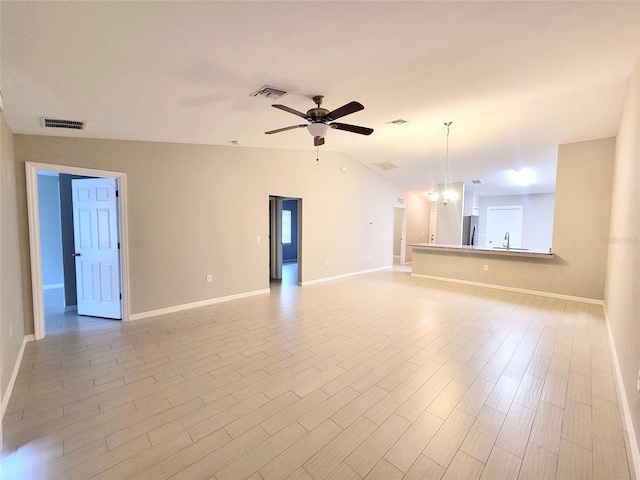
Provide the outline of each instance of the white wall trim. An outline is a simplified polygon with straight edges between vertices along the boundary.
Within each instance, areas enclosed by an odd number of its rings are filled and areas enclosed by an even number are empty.
[[[253,291],[216,298],[154,310],[132,314],[129,316],[129,320],[132,321],[158,316],[206,306],[266,293],[270,292],[270,288]],[[345,278],[351,276],[369,273],[377,271],[391,269],[392,265],[382,267],[349,273],[331,277],[327,277],[310,281],[302,282],[302,286]]]
[[[271,292],[269,288],[242,293],[190,303],[178,305],[170,307],[144,312],[129,315],[130,321],[138,320],[182,311],[211,305],[215,304],[262,294]]]
[[[43,285],[43,290],[54,289],[58,288],[62,288],[64,287],[64,283],[58,283],[56,284],[51,284]]]
[[[127,205],[127,179],[125,173],[53,164],[48,164],[25,161],[30,254],[32,294],[35,339],[40,340],[46,336],[45,323],[42,274],[42,266],[39,224],[39,213],[37,179],[38,172],[53,172],[100,177],[116,178],[118,182],[119,196],[119,231],[120,237],[122,309],[122,321],[125,322],[129,320],[130,289],[129,284],[129,263]]]
[[[300,286],[303,286],[335,280],[368,273],[384,270],[390,269],[394,266],[389,265],[387,266],[379,267],[371,269],[353,272],[348,273],[329,277],[325,277],[318,279],[307,281],[303,281]]]
[[[0,421],[3,419],[9,402],[20,367],[25,349],[27,343],[35,340],[33,333],[24,337],[13,369],[12,374],[5,393],[2,398]]]
[[[631,455],[636,475],[636,479],[640,478],[640,453],[630,410],[620,367],[617,353],[610,322],[607,313],[606,306],[604,312],[610,346],[612,353],[614,364],[616,379],[618,386],[618,391],[622,404],[624,416],[624,421],[626,425],[629,438],[629,442],[631,450]]]
[[[412,271],[411,276],[413,277],[429,279],[448,282],[468,285],[495,289],[521,293],[566,300],[599,305],[604,305],[603,300],[554,293],[506,286],[476,282],[458,279],[413,273]]]
[[[64,311],[67,312],[73,311],[77,311],[77,305],[72,305],[70,306],[65,306]]]

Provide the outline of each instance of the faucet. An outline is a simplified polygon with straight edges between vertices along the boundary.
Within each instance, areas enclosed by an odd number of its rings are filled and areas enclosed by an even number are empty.
[[[504,247],[508,250],[510,247],[510,235],[508,231],[505,234],[504,240],[503,243],[503,247]]]

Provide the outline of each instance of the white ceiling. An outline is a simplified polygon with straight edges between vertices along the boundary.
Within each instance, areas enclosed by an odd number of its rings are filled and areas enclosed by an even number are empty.
[[[269,106],[278,102],[304,112],[313,106],[312,95],[325,95],[324,107],[331,110],[356,99],[366,108],[339,121],[374,128],[371,137],[331,130],[321,150],[341,151],[409,190],[431,191],[442,180],[446,134],[445,121],[453,121],[450,139],[450,180],[455,182],[481,179],[484,183],[474,189],[481,195],[514,193],[522,191],[506,182],[509,168],[531,167],[538,179],[526,192],[553,192],[557,144],[615,136],[627,79],[640,52],[640,3],[636,1],[608,2],[458,2],[15,2],[1,1],[1,85],[7,121],[14,133],[226,145],[237,139],[242,146],[307,150],[300,161],[316,161],[312,138],[303,128],[267,136],[264,131],[302,123],[300,118]],[[87,121],[86,131],[41,128],[40,116]],[[287,94],[275,102],[249,95],[265,84],[287,90]],[[388,160],[401,168],[384,172],[373,164]],[[409,121],[401,126],[386,123],[399,118]]]

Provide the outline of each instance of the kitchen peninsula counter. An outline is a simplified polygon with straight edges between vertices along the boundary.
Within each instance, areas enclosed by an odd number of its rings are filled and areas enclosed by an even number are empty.
[[[413,250],[411,268],[411,276],[511,290],[531,294],[570,296],[575,299],[573,291],[563,290],[565,283],[561,272],[569,266],[568,262],[556,252],[552,253],[526,250],[500,249],[454,245],[431,245],[418,243],[410,245]]]
[[[550,259],[554,258],[554,253],[539,252],[522,249],[512,248],[508,249],[504,248],[490,249],[480,247],[464,245],[431,245],[427,243],[408,244],[414,251],[418,250],[458,254],[485,255],[498,256],[510,256],[524,258],[531,258]]]

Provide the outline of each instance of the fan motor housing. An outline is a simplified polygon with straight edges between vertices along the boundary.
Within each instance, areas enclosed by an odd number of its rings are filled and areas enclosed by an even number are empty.
[[[315,120],[320,119],[327,115],[329,112],[329,110],[323,108],[317,107],[318,108],[313,108],[309,110],[308,110],[307,114],[311,119]]]

